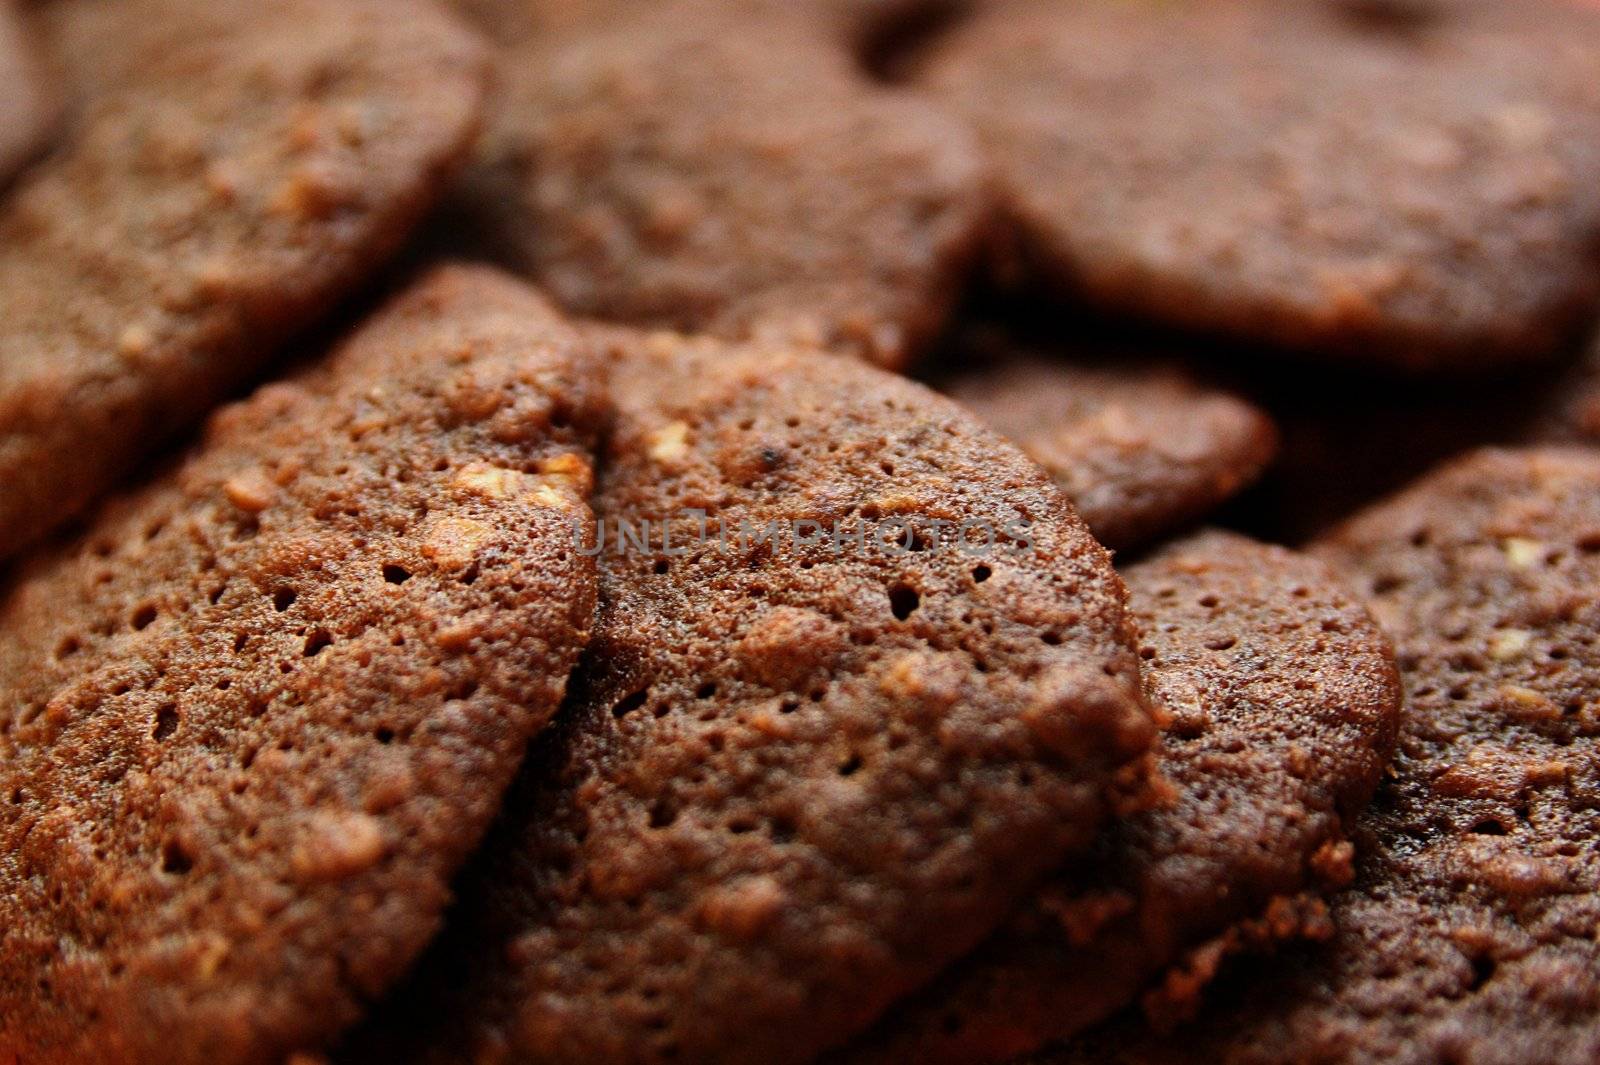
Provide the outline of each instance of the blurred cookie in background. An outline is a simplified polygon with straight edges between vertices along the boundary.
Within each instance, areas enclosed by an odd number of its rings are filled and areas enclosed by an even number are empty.
[[[536,34],[502,52],[501,82],[486,137],[445,221],[446,234],[530,275],[574,313],[614,321],[792,343],[851,353],[888,367],[903,366],[943,326],[985,230],[989,202],[976,144],[964,125],[924,99],[873,83],[814,8],[763,6],[760,19],[723,4],[634,5],[624,14],[555,33]]]
[[[1237,395],[1200,383],[1179,361],[1099,343],[1061,344],[1054,350],[1022,347],[992,330],[970,330],[955,342],[956,355],[936,384],[1039,462],[1066,491],[1098,539],[1117,552],[1139,548],[1195,522],[1253,482],[1269,464],[1277,448],[1277,433],[1269,416]]]
[[[1403,4],[1316,0],[1178,0],[1170,3],[998,1],[955,28],[923,58],[918,83],[974,124],[990,153],[1014,246],[1012,269],[1104,308],[1345,360],[1417,371],[1465,370],[1533,361],[1549,354],[1592,314],[1600,289],[1600,183],[1600,12],[1558,1],[1420,0]]]
[[[0,0],[0,195],[18,169],[40,151],[55,112],[57,100],[49,87],[47,75],[31,30],[25,23],[19,0]]]
[[[479,117],[486,67],[477,37],[427,0],[63,0],[40,9],[74,105],[58,149],[0,199],[0,556],[14,553],[61,523],[270,363],[284,338],[304,328],[376,272],[432,203],[449,173],[462,161]]]

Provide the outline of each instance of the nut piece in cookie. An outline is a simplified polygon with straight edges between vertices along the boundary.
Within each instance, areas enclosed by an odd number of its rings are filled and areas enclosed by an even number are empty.
[[[108,506],[81,539],[33,563],[0,606],[0,1059],[128,1065],[256,1065],[326,1045],[407,968],[438,927],[453,875],[488,825],[531,737],[554,713],[590,626],[597,590],[594,561],[574,551],[574,533],[594,534],[582,486],[599,417],[595,349],[521,283],[486,271],[444,269],[373,318],[323,364],[217,413],[203,445],[147,487]]]

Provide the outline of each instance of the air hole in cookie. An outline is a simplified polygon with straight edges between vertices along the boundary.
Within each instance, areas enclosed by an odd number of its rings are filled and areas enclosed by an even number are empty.
[[[1064,640],[1060,633],[1053,631],[1047,631],[1041,635],[1042,642],[1048,646],[1060,646]]]
[[[69,636],[60,641],[56,650],[56,658],[63,659],[70,657],[78,652],[81,648],[81,643],[79,639],[73,636]]]
[[[1497,969],[1497,964],[1493,958],[1486,955],[1472,958],[1472,974],[1471,989],[1475,991],[1480,989],[1492,979]]]
[[[141,631],[154,622],[157,616],[157,608],[149,603],[141,606],[135,611],[130,620],[131,627],[136,631]]]
[[[889,597],[892,613],[896,619],[903,621],[909,618],[918,608],[920,604],[920,596],[916,589],[904,584],[896,584],[889,589]]]
[[[191,871],[194,863],[193,858],[177,840],[167,840],[163,845],[161,855],[161,870],[165,873],[173,875],[184,875]]]
[[[675,805],[665,799],[654,804],[650,810],[649,819],[649,827],[658,829],[671,826],[676,820],[678,815]]]
[[[1484,818],[1473,824],[1470,829],[1473,834],[1492,836],[1504,836],[1508,834],[1506,827],[1497,819],[1491,818]]]
[[[625,697],[614,705],[612,711],[613,717],[619,719],[642,707],[649,696],[649,689],[641,689]]]
[[[695,691],[695,698],[702,700],[713,698],[716,694],[718,689],[715,682],[705,682]]]
[[[991,568],[986,565],[978,565],[970,572],[975,583],[982,583],[989,579],[992,574]]]
[[[309,658],[317,656],[323,650],[332,645],[334,641],[332,635],[325,630],[319,630],[313,632],[306,638],[303,648],[303,657]]]
[[[1212,651],[1223,651],[1231,649],[1236,646],[1237,642],[1236,638],[1232,636],[1214,638],[1206,642],[1205,647]]]
[[[404,567],[394,564],[389,564],[382,567],[382,574],[385,581],[393,585],[401,585],[411,578],[412,574]]]
[[[657,575],[666,575],[670,569],[670,563],[664,559],[656,561],[653,567],[653,572]]]
[[[1198,605],[1208,609],[1215,609],[1219,604],[1220,600],[1215,594],[1208,594],[1198,599]]]
[[[297,592],[289,588],[280,588],[273,595],[274,610],[280,613],[287,611],[297,600]]]
[[[163,742],[174,734],[179,724],[179,717],[176,705],[168,703],[159,708],[156,713],[151,734],[153,739],[157,742]]]
[[[379,744],[388,745],[394,741],[396,734],[393,728],[386,726],[380,726],[373,730],[373,737]]]
[[[838,775],[842,777],[848,777],[852,776],[861,769],[863,763],[861,757],[857,754],[852,753],[848,759],[837,768]]]

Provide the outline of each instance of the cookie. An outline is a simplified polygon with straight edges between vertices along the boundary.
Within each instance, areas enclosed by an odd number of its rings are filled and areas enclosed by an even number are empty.
[[[1252,942],[1326,933],[1320,893],[1348,879],[1351,851],[1342,826],[1372,793],[1393,744],[1401,698],[1390,646],[1371,618],[1320,562],[1229,533],[1206,532],[1175,544],[1126,571],[1131,607],[1140,628],[1148,696],[1173,715],[1163,743],[1162,771],[1174,791],[1166,804],[1117,824],[1099,842],[1095,862],[1038,893],[980,948],[891,1013],[846,1059],[853,1061],[1002,1062],[1084,1029],[1147,992],[1148,1008],[1168,1012],[1188,1010],[1222,957]]]
[[[1069,4],[1021,0],[990,5],[928,57],[923,83],[978,127],[991,151],[1022,270],[1100,306],[1329,356],[1424,372],[1523,362],[1549,352],[1590,314],[1600,293],[1600,187],[1588,177],[1600,169],[1600,12],[1560,0],[1507,4],[1484,0],[1365,3],[1322,0],[1185,0],[1156,4],[1101,0]]]
[[[306,325],[371,272],[426,207],[467,146],[481,102],[482,55],[470,32],[419,0],[66,0],[44,9],[79,103],[61,147],[0,204],[0,481],[0,558],[15,552],[76,512],[144,456],[264,368],[286,335]]]
[[[1600,610],[1600,452],[1554,448],[1474,452],[1359,516],[1320,544],[1320,552],[1359,584],[1397,643],[1408,702],[1394,767],[1356,831],[1357,882],[1332,903],[1337,936],[1317,950],[1242,975],[1226,997],[1208,1005],[1202,1026],[1161,1039],[1111,1032],[1060,1060],[1090,1062],[1357,1062],[1588,1063],[1600,1058],[1600,724],[1600,655],[1595,646]]]
[[[923,100],[871,83],[811,10],[798,9],[755,19],[692,4],[642,6],[582,31],[539,35],[507,51],[500,64],[504,85],[477,160],[459,194],[450,225],[491,256],[532,275],[572,312],[608,320],[835,349],[899,367],[942,323],[984,228],[988,204],[976,147],[966,129]]]
[[[0,1060],[36,1063],[275,1063],[328,1042],[406,969],[433,934],[449,898],[448,881],[488,825],[533,733],[554,713],[591,622],[597,588],[594,561],[575,550],[594,527],[585,499],[596,422],[593,349],[518,282],[483,271],[449,269],[429,278],[364,327],[325,364],[218,413],[203,444],[176,469],[106,509],[79,541],[30,566],[0,608]]]
[[[4,0],[0,5],[0,190],[4,187],[17,170],[37,152],[53,115],[52,104],[34,46],[26,30],[15,0]]]
[[[1085,847],[1107,811],[1141,801],[1155,725],[1139,694],[1133,637],[1110,561],[1044,474],[947,399],[852,359],[769,347],[737,348],[665,336],[626,361],[615,383],[619,412],[599,491],[602,611],[563,721],[540,741],[453,914],[443,949],[421,967],[422,981],[379,1019],[363,1060],[547,1062],[803,1062],[850,1036],[890,1003],[974,945],[1042,877]],[[653,550],[615,539],[651,520]]]
[[[1273,458],[1277,432],[1266,414],[1233,394],[1200,384],[1177,365],[1119,352],[1072,352],[1073,362],[1034,352],[991,347],[962,373],[943,383],[943,389],[1041,464],[1067,492],[1098,540],[1117,551],[1137,548],[1192,523],[1254,481]]]

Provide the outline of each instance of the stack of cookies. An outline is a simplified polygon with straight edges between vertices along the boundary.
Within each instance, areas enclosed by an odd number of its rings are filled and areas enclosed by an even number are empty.
[[[595,1065],[968,1063],[1588,1065],[1600,1060],[1600,132],[1600,7],[1567,0],[0,0],[0,1065]]]

